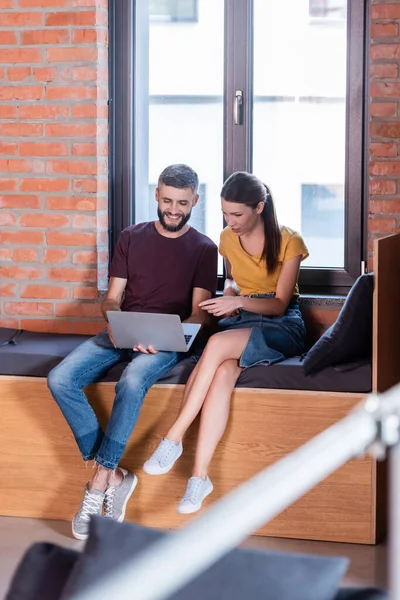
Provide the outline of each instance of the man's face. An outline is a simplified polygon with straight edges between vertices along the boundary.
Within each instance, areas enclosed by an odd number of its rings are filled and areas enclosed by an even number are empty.
[[[158,208],[157,212],[159,220],[163,228],[170,232],[177,232],[183,228],[190,218],[192,208],[197,204],[198,198],[198,194],[194,194],[191,188],[175,188],[171,186],[161,185],[156,191],[156,200],[158,203]]]

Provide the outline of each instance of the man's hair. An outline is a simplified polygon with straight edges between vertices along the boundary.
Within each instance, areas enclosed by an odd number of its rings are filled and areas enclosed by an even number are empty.
[[[160,175],[158,181],[158,186],[163,185],[169,186],[181,189],[186,188],[191,188],[196,195],[199,185],[199,179],[197,173],[190,167],[184,164],[174,164],[165,168]]]

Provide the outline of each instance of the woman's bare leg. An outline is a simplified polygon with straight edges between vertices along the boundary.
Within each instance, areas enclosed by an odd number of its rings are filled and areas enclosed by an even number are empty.
[[[218,368],[202,408],[200,424],[195,455],[195,460],[192,475],[204,479],[206,478],[208,467],[217,446],[226,428],[229,416],[232,393],[236,382],[242,370],[239,366],[236,359],[230,359],[221,364]]]
[[[204,402],[219,366],[226,361],[232,359],[238,360],[246,346],[252,329],[241,329],[239,330],[230,330],[216,334],[210,338],[199,362],[197,372],[191,383],[191,387],[186,399],[186,401],[176,421],[166,435],[166,438],[176,443],[180,442],[184,434],[199,412]]]

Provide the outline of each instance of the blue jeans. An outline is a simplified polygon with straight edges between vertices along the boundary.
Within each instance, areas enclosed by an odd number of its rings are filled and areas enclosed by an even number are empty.
[[[110,469],[116,468],[123,454],[128,440],[137,421],[143,401],[149,388],[178,362],[180,355],[176,352],[160,352],[155,355],[117,349],[112,345],[106,330],[80,345],[49,373],[48,386],[68,423],[73,433],[84,460],[94,460],[101,465]],[[82,389],[99,379],[115,364],[125,361],[127,357],[130,362],[124,370],[115,388],[116,393],[110,418],[105,433],[101,430],[97,418]]]

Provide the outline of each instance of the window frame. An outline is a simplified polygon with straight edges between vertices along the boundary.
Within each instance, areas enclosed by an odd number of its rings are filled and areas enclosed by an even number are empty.
[[[143,12],[144,3],[138,0],[110,1],[110,50],[109,54],[110,74],[110,132],[109,205],[110,227],[110,258],[120,232],[135,221],[135,189],[147,186],[147,181],[140,182],[141,173],[147,172],[147,159],[142,152],[135,152],[136,140],[143,138],[148,102],[139,95],[135,79],[135,69],[144,74],[148,65],[146,58],[140,55],[140,49],[146,42],[146,28],[138,25],[146,18]],[[361,273],[367,257],[367,142],[368,99],[367,94],[367,44],[368,0],[350,0],[348,4],[347,35],[348,42],[347,65],[346,155],[345,176],[345,224],[344,269],[313,268],[301,267],[299,281],[302,294],[334,295],[347,293],[355,280]],[[253,14],[253,0],[225,0],[225,56],[224,101],[224,179],[235,170],[252,170],[253,44],[252,18]],[[243,126],[233,126],[233,97],[237,89],[243,90],[244,98]],[[133,168],[139,160],[144,161],[141,168]],[[220,288],[224,277],[220,276]]]

